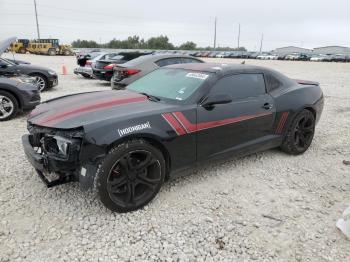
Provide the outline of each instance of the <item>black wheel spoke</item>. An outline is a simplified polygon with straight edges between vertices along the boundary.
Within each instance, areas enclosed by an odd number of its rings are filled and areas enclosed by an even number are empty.
[[[128,161],[129,162],[127,158],[126,157],[122,159],[119,161],[119,163],[121,166],[124,172],[127,173],[129,172],[129,165]]]
[[[119,177],[121,178],[115,178],[111,181],[109,181],[107,185],[108,189],[111,193],[119,193],[119,194],[124,192],[124,188],[127,182],[127,178],[124,176]]]
[[[314,130],[312,126],[305,126],[307,127],[303,127],[301,130],[304,132],[309,133],[314,131]]]
[[[137,178],[138,185],[139,184],[141,184],[146,186],[153,190],[157,185],[160,181],[160,178],[155,179],[151,179],[143,175],[139,175]]]
[[[134,167],[139,170],[142,169],[146,168],[146,167],[150,166],[156,162],[156,160],[152,155],[151,153],[147,152],[146,158],[141,162],[137,164],[138,165]]]
[[[134,202],[135,194],[135,183],[131,182],[130,181],[127,185],[127,188],[126,201],[124,202],[128,203],[132,203]]]

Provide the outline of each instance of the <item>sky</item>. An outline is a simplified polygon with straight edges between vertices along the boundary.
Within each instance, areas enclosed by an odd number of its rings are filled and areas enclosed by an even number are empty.
[[[295,46],[310,48],[331,45],[350,46],[350,0],[334,0],[330,1],[320,0],[247,0],[240,1],[228,0],[205,1],[195,0],[178,0],[174,1],[162,0],[123,0],[102,0],[98,1],[84,0],[36,0],[41,38],[59,38],[62,43],[70,43],[77,39],[93,40],[103,43],[107,42],[114,38],[123,39],[133,35],[138,35],[142,38],[147,39],[153,36],[167,35],[173,44],[179,45],[187,41],[193,41],[200,47],[213,46],[214,22],[217,16],[217,46],[238,47],[238,24],[241,25],[240,45],[254,51],[260,49],[260,40],[263,33],[263,50],[268,51],[278,47]],[[0,38],[15,36],[19,38],[37,38],[34,5],[33,0],[0,0]]]

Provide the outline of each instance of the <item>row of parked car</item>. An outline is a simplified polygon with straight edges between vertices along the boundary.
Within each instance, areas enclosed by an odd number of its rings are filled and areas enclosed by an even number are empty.
[[[58,85],[58,76],[56,72],[48,68],[32,65],[27,62],[14,59],[10,59],[2,58],[1,56],[9,46],[16,39],[10,38],[12,39],[7,39],[0,42],[0,121],[4,121],[9,120],[16,116],[19,111],[31,110],[40,103],[40,92],[47,90],[57,85]]]
[[[295,53],[285,54],[267,53],[251,52],[237,51],[223,52],[214,51],[210,52],[201,52],[191,53],[189,54],[198,57],[224,58],[239,58],[250,59],[273,60],[280,60],[303,61],[314,61],[335,62],[350,62],[350,55],[338,54],[331,54],[327,55],[323,54],[313,54]]]
[[[110,82],[113,89],[122,89],[129,84],[156,69],[168,65],[192,63],[201,63],[205,62],[198,58],[184,54],[167,53],[159,52],[110,52],[112,53],[95,51],[88,53],[81,53],[77,55],[77,63],[79,66],[74,70],[74,74],[81,75],[86,78],[95,78],[101,80]]]

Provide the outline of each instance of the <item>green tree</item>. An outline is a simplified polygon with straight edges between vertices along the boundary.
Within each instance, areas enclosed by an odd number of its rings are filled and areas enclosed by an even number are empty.
[[[75,48],[98,48],[99,46],[99,44],[97,42],[93,41],[82,40],[78,39],[78,40],[72,42],[72,46]]]
[[[197,46],[194,42],[190,41],[188,41],[184,43],[178,47],[178,49],[183,50],[196,50]]]
[[[163,35],[156,37],[154,37],[150,38],[147,42],[147,48],[152,49],[166,50],[170,50],[174,49],[174,45],[173,44],[169,42],[169,38],[166,36],[161,36]]]

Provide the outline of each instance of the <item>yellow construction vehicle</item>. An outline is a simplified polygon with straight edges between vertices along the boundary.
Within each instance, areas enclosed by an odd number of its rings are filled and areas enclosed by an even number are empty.
[[[11,44],[9,49],[10,49],[11,52],[20,53],[25,54],[27,51],[28,46],[30,41],[27,39],[18,39],[17,41]]]
[[[70,46],[68,45],[60,45],[58,39],[38,39],[36,40],[30,41],[27,50],[31,53],[35,54],[50,55],[73,55],[73,51],[72,51]]]

